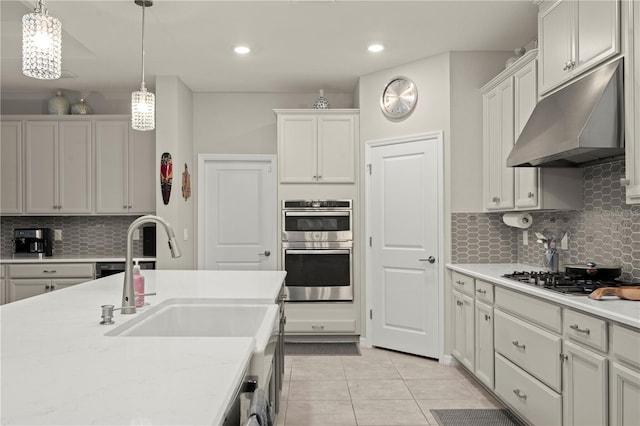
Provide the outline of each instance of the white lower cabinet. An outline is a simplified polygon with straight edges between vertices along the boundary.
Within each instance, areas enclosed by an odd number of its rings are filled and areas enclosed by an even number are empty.
[[[8,270],[8,287],[7,302],[13,302],[37,295],[64,288],[94,279],[94,263],[80,263],[76,264],[68,263],[42,263],[40,264],[29,264],[9,265]]]
[[[542,383],[498,353],[495,354],[495,391],[498,396],[521,415],[534,425],[549,426],[562,424],[562,396]]]
[[[9,281],[9,301],[13,302],[52,291],[57,290],[88,281],[88,278],[76,278],[74,279],[13,279]]]
[[[327,333],[331,334],[338,333],[356,333],[356,324],[355,320],[328,320],[324,319],[322,320],[289,320],[286,324],[286,331],[290,333],[299,333],[320,334]]]
[[[610,394],[611,425],[634,426],[640,425],[640,372],[613,361],[611,371]]]
[[[474,299],[468,295],[455,291],[452,292],[454,316],[453,317],[454,324],[453,329],[454,336],[453,343],[452,355],[460,361],[469,371],[474,372],[475,361],[474,316]]]
[[[565,341],[563,351],[563,422],[565,426],[599,426],[608,424],[607,361],[605,357],[571,342]]]
[[[491,389],[494,389],[494,330],[493,307],[476,299],[475,306],[475,338],[476,342],[475,349],[475,374],[478,379]]]
[[[615,324],[612,327],[612,359],[611,378],[609,386],[610,394],[609,404],[611,425],[633,426],[640,425],[640,332]]]

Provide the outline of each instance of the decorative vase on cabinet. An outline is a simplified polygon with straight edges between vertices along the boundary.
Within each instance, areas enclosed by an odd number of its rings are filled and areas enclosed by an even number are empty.
[[[60,90],[56,91],[56,95],[49,99],[48,104],[48,110],[49,114],[54,115],[62,115],[69,114],[69,103],[67,99],[63,96]]]

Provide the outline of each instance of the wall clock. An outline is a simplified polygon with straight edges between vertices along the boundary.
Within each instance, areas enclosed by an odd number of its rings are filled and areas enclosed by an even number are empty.
[[[418,97],[417,88],[413,81],[405,77],[399,76],[391,79],[385,86],[380,99],[380,104],[382,111],[388,119],[399,120],[404,118],[411,114],[416,105]]]

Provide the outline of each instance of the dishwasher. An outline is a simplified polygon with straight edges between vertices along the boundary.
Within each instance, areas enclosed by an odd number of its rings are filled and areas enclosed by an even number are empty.
[[[95,278],[97,279],[116,274],[120,273],[125,271],[125,262],[97,262],[95,270]],[[140,261],[138,263],[143,271],[144,270],[155,269],[155,261]]]

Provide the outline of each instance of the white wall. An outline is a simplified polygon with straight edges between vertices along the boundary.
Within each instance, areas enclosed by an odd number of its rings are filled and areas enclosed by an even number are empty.
[[[72,104],[78,102],[81,97],[84,97],[86,103],[91,109],[93,114],[131,114],[131,92],[138,89],[132,88],[131,91],[108,92],[82,91],[83,92],[60,89],[62,95]],[[48,100],[56,94],[56,90],[52,91],[32,92],[9,92],[3,91],[0,98],[0,110],[2,114],[48,114]]]
[[[483,212],[483,199],[482,144],[483,124],[482,99],[480,88],[503,70],[506,59],[511,56],[512,52],[451,52],[451,136],[449,169],[450,174],[451,213],[466,212]]]
[[[157,166],[156,171],[158,178],[156,202],[156,214],[167,220],[173,226],[183,257],[173,260],[167,247],[163,242],[167,239],[164,231],[157,226],[157,269],[195,269],[196,265],[195,204],[195,198],[193,194],[186,202],[182,196],[181,185],[182,174],[186,162],[193,182],[195,181],[195,164],[193,152],[193,95],[189,88],[178,77],[156,77],[156,152]],[[159,179],[160,173],[160,159],[163,152],[168,152],[172,155],[173,165],[173,182],[170,200],[168,205],[164,205],[160,191]],[[192,194],[196,193],[193,187]]]

